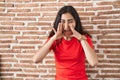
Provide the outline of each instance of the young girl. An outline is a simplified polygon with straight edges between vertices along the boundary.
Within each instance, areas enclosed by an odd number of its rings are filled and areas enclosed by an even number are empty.
[[[85,59],[87,59],[88,63],[92,66],[96,65],[98,62],[96,53],[94,51],[93,46],[90,35],[86,32],[83,30],[78,13],[77,12],[72,6],[63,6],[59,11],[57,15],[53,26],[53,30],[51,32],[45,45],[39,50],[38,51],[33,58],[33,61],[36,62],[41,62],[45,56],[49,53],[50,50],[52,50],[54,51],[56,67],[56,80],[88,80],[87,75],[86,77],[85,64]]]

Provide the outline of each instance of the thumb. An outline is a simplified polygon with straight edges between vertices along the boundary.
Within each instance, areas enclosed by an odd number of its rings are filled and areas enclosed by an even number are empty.
[[[56,32],[56,31],[53,27],[52,29],[54,32],[55,34]]]
[[[76,36],[72,34],[71,36],[70,34],[70,37],[74,37]]]

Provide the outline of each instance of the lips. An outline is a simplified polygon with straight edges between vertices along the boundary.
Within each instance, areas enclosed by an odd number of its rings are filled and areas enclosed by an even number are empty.
[[[64,30],[63,32],[65,36],[69,36],[73,34],[71,30]]]
[[[70,30],[65,30],[62,32],[68,32],[72,30]]]

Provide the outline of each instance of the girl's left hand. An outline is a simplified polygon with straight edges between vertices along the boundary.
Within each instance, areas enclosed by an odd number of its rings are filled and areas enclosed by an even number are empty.
[[[69,24],[70,28],[73,33],[71,36],[72,37],[74,37],[81,41],[81,40],[85,40],[87,38],[85,36],[76,31],[73,24]]]

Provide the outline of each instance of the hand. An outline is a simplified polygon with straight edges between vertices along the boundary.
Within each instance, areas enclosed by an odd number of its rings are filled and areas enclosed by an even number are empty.
[[[82,40],[86,40],[86,37],[78,32],[74,29],[74,25],[73,24],[69,24],[70,28],[73,33],[71,36],[72,37],[74,37],[81,41]]]
[[[63,25],[64,24],[60,23],[58,25],[57,31],[53,28],[52,28],[55,34],[53,37],[55,38],[55,40],[59,39],[63,37]]]

